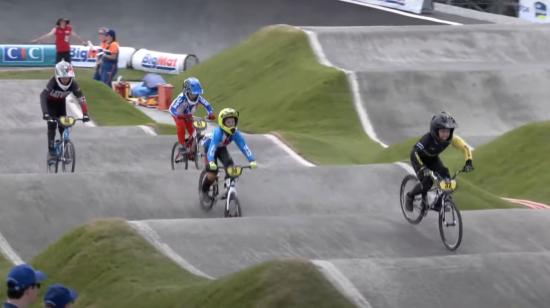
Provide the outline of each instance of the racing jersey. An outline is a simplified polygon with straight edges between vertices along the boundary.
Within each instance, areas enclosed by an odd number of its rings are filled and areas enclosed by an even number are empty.
[[[220,127],[216,127],[213,131],[211,135],[207,135],[203,141],[204,147],[206,149],[208,162],[214,161],[215,157],[216,150],[220,147],[225,147],[234,141],[237,146],[246,157],[250,161],[255,161],[254,157],[251,151],[247,145],[244,139],[237,129],[233,135],[229,135],[223,131]]]
[[[74,78],[70,87],[66,90],[61,89],[58,85],[54,76],[48,82],[45,89],[41,93],[40,97],[42,112],[47,113],[48,112],[47,103],[49,102],[60,103],[65,104],[65,100],[68,95],[72,93],[76,96],[80,104],[83,113],[87,115],[87,105],[86,100],[78,84]]]
[[[171,115],[175,117],[180,116],[192,115],[196,110],[197,105],[202,105],[207,111],[209,115],[213,113],[213,110],[210,104],[204,97],[200,96],[198,98],[198,103],[191,105],[182,91],[173,101],[170,106],[169,111]]]
[[[451,135],[450,140],[442,142],[437,140],[429,133],[427,133],[414,145],[413,150],[414,156],[419,165],[422,165],[426,162],[437,158],[440,153],[441,153],[450,145],[460,150],[464,153],[465,160],[472,160],[472,153],[470,147],[466,144],[462,138],[455,134]]]

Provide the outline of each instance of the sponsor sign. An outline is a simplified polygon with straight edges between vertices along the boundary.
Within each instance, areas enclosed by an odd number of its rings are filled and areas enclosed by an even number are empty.
[[[48,45],[0,45],[0,66],[45,66],[52,65],[55,61],[55,47]]]
[[[341,1],[359,4],[370,4],[388,7],[420,14],[427,1],[431,2],[431,0],[339,0]]]
[[[71,45],[71,60],[73,65],[77,67],[95,67],[96,64],[97,54],[103,50],[98,47],[93,47],[78,45]],[[119,47],[119,56],[117,66],[120,68],[125,68],[130,65],[132,56],[136,49],[131,47]]]
[[[140,49],[133,55],[132,60],[132,68],[150,72],[178,74],[184,70],[184,65],[187,54],[178,54],[166,53],[144,49]]]
[[[548,15],[548,10],[550,7],[550,0],[520,0],[519,6],[518,17],[535,23],[550,23],[550,18]]]

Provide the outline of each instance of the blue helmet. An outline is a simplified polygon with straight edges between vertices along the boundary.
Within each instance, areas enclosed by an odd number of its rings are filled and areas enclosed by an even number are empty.
[[[198,101],[199,95],[203,95],[203,90],[201,85],[198,79],[194,77],[190,77],[186,79],[185,78],[183,85],[183,91],[185,96],[189,102],[189,103],[193,105],[197,103]]]

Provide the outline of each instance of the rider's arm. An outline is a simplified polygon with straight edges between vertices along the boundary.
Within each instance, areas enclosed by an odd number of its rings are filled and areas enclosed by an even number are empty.
[[[247,145],[244,139],[240,133],[239,131],[236,131],[233,138],[235,142],[241,151],[247,158],[249,162],[254,161],[255,161],[254,157],[251,151]]]
[[[206,99],[201,96],[199,99],[199,103],[204,107],[208,114],[209,115],[213,113],[213,109],[211,105]]]
[[[177,111],[178,107],[182,104],[184,100],[184,96],[183,93],[180,93],[173,101],[170,106],[169,109],[170,114],[175,117],[177,117],[178,116]]]
[[[47,33],[31,41],[37,43],[38,41],[38,43],[44,39],[54,35],[56,30],[55,26],[54,28]]]
[[[214,129],[214,130],[207,153],[207,160],[210,162],[215,161],[215,155],[217,148],[218,144],[222,141],[223,134],[222,130],[218,127]]]
[[[419,166],[423,166],[424,164],[421,158],[421,155],[425,157],[430,156],[425,149],[428,147],[429,140],[430,136],[429,134],[426,134],[417,142],[413,148],[413,159],[415,159]]]
[[[462,138],[457,135],[453,135],[453,138],[451,143],[453,147],[454,147],[460,150],[464,153],[465,159],[466,160],[472,160],[472,153],[471,149]]]
[[[44,89],[43,90],[40,95],[40,100],[42,112],[44,114],[48,113],[47,103],[48,95],[49,97],[49,92],[52,90],[56,83],[55,80],[55,78],[51,78]]]
[[[76,96],[78,100],[83,113],[84,114],[86,115],[88,112],[86,99],[76,80],[73,80],[73,82],[71,85],[70,89],[75,96]]]

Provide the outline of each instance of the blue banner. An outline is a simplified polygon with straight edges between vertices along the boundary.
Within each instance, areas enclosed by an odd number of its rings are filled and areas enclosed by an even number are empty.
[[[56,50],[54,45],[33,45],[1,44],[0,47],[0,66],[23,66],[27,67],[46,66],[52,66],[55,64]]]

